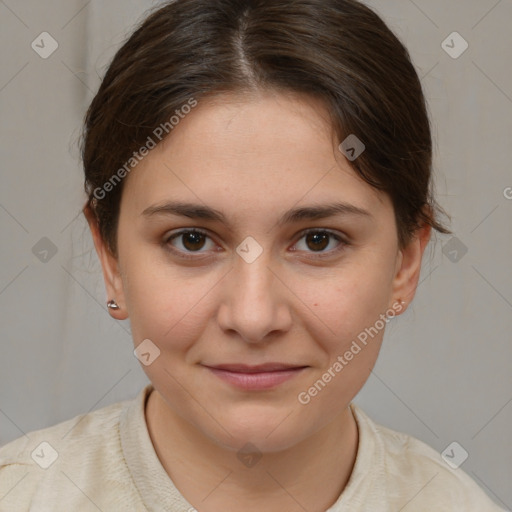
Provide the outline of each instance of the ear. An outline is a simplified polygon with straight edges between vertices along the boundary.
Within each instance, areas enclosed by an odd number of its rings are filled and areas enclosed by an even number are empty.
[[[114,299],[119,306],[119,310],[108,309],[111,316],[119,320],[123,320],[128,318],[126,306],[122,279],[117,258],[111,252],[101,236],[98,223],[96,216],[90,207],[86,205],[83,210],[85,216],[89,225],[94,243],[101,265],[108,299]]]
[[[418,284],[420,274],[423,255],[431,235],[431,225],[425,224],[416,230],[406,247],[399,249],[397,256],[397,262],[395,276],[393,280],[393,291],[392,295],[395,304],[401,300],[405,302],[402,308],[398,314],[403,313],[414,298]]]

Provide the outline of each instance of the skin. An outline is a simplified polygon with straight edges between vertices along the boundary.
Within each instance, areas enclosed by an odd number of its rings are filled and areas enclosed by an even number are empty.
[[[153,444],[163,466],[184,497],[200,511],[324,511],[336,501],[348,481],[357,454],[358,432],[349,404],[367,380],[376,361],[384,332],[383,328],[306,406],[298,402],[298,393],[308,390],[367,327],[373,326],[382,314],[404,299],[403,313],[416,292],[424,250],[430,238],[430,226],[419,228],[405,248],[399,249],[393,206],[388,196],[360,180],[334,141],[324,104],[303,95],[263,91],[242,95],[226,94],[201,101],[174,129],[127,177],[122,196],[118,232],[118,259],[108,251],[90,211],[86,213],[100,260],[109,298],[115,298],[121,309],[110,313],[116,319],[130,318],[135,347],[148,338],[162,351],[152,364],[143,368],[155,388],[146,405],[146,419]],[[278,361],[308,368],[270,391],[244,391],[229,385],[201,365],[229,363],[259,364]],[[217,221],[158,215],[148,217],[141,214],[148,207],[173,199],[206,205],[224,212],[232,229]],[[370,212],[368,216],[350,214],[278,225],[279,216],[293,207],[344,201]],[[255,239],[264,252],[249,264],[235,250],[248,235]],[[253,467],[246,467],[236,454],[249,441],[263,456]],[[200,228],[209,234],[198,241],[182,236],[167,243],[176,253],[165,250],[168,237],[183,228]],[[322,244],[299,233],[308,228],[326,229],[344,238],[346,245],[329,236]],[[192,261],[179,257],[188,251]]]

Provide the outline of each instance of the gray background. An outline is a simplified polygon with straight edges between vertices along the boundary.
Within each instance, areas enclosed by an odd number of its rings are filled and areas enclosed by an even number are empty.
[[[457,239],[439,235],[427,250],[418,294],[407,312],[388,327],[381,356],[367,384],[355,400],[375,421],[413,435],[441,452],[454,440],[461,444],[470,455],[461,468],[474,478],[498,504],[512,509],[512,380],[510,368],[512,359],[512,240],[510,224],[512,211],[512,64],[512,0],[376,0],[369,2],[407,45],[426,90],[434,126],[436,182],[440,204],[453,216],[452,228]],[[0,0],[0,96],[1,170],[0,207],[1,248],[0,285],[0,444],[80,414],[133,396],[148,382],[134,355],[129,323],[112,320],[105,308],[106,297],[99,264],[87,226],[79,211],[85,199],[77,142],[83,114],[112,55],[147,8],[158,2],[126,0],[52,0],[47,2]],[[42,31],[50,32],[60,46],[48,59],[42,59],[30,46]],[[440,45],[455,30],[470,44],[458,59],[451,58]],[[57,252],[37,253],[49,243],[40,239],[49,238]]]

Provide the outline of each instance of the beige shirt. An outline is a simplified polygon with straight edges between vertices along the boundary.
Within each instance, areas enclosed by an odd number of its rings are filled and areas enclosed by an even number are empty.
[[[178,491],[160,463],[151,441],[145,420],[145,403],[153,386],[147,385],[135,399],[117,403],[44,429],[32,432],[0,448],[0,512],[45,512],[94,511],[111,512],[150,511],[195,512],[193,508]],[[356,462],[348,483],[336,502],[327,512],[457,512],[503,512],[461,468],[452,469],[435,450],[417,439],[376,424],[355,404],[350,404],[360,432]]]

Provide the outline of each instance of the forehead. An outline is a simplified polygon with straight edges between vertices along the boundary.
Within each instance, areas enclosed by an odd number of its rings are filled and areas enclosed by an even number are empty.
[[[170,135],[144,158],[129,175],[123,191],[123,203],[131,209],[136,209],[139,213],[151,204],[170,199],[201,201],[219,209],[229,203],[231,208],[240,210],[257,208],[263,211],[275,211],[302,202],[331,202],[348,200],[364,209],[386,207],[386,197],[361,179],[337,147],[326,107],[321,101],[304,95],[266,92],[248,95],[232,95],[226,94],[203,100],[175,126]]]

